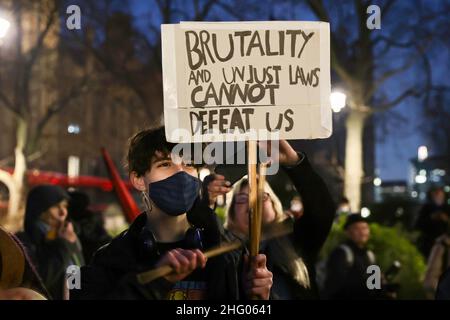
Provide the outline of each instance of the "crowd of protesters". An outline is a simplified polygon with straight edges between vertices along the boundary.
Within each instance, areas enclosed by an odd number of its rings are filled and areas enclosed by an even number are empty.
[[[197,168],[172,154],[173,144],[167,142],[163,128],[140,131],[130,139],[127,157],[130,182],[142,196],[145,211],[135,219],[127,230],[112,239],[104,229],[102,217],[89,209],[90,198],[80,191],[67,191],[58,186],[42,185],[33,188],[28,192],[23,231],[14,236],[0,227],[0,299],[159,299],[180,300],[203,299],[395,299],[396,295],[386,273],[381,273],[378,290],[372,290],[368,284],[370,280],[369,267],[377,264],[377,258],[367,245],[370,238],[370,227],[366,219],[359,214],[350,212],[349,202],[344,197],[336,208],[326,185],[310,164],[306,154],[294,150],[287,141],[280,141],[279,164],[297,190],[298,196],[293,198],[288,209],[284,210],[276,191],[265,181],[262,203],[262,230],[267,233],[280,227],[291,231],[287,234],[261,241],[259,254],[250,259],[245,246],[208,259],[204,251],[237,240],[244,242],[248,238],[249,222],[249,184],[247,176],[242,176],[232,184],[225,175],[213,174],[200,181]],[[445,194],[441,188],[432,188],[428,195],[428,200],[419,213],[416,226],[420,233],[418,246],[428,262],[424,285],[428,298],[449,299],[450,236],[449,221],[450,212],[446,204]],[[347,239],[333,249],[320,272],[323,281],[317,281],[317,264],[320,251],[337,216],[346,216],[344,228]],[[139,281],[138,273],[169,265],[173,271],[151,281]],[[67,271],[70,266],[80,266],[81,287],[68,288]],[[224,224],[218,217],[215,211],[219,197],[227,197]]]

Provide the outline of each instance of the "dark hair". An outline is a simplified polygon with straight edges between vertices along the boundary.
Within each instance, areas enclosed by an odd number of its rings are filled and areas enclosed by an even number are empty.
[[[165,134],[165,127],[164,126],[154,129],[147,129],[137,133],[129,140],[127,158],[127,165],[129,173],[134,172],[139,176],[143,175],[150,169],[151,160],[157,151],[161,152],[164,154],[170,154],[175,144],[167,142]]]
[[[346,230],[353,224],[361,222],[367,223],[369,222],[358,213],[353,213],[348,216],[346,221],[344,225],[344,230]]]
[[[349,199],[345,197],[342,197],[340,200],[341,205],[343,203],[347,203],[348,204],[349,203]]]
[[[438,192],[443,192],[445,196],[445,193],[444,188],[438,185],[432,185],[428,190],[426,194],[426,197],[429,202],[432,202],[433,200],[433,195],[437,193]]]

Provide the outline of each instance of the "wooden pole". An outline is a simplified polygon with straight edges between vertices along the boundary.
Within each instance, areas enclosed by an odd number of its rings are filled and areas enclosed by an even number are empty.
[[[249,245],[250,257],[253,257],[257,255],[259,250],[258,227],[258,220],[257,213],[258,209],[257,194],[257,141],[248,141],[247,145],[248,147],[248,171],[249,193],[249,237],[250,241]]]
[[[141,273],[137,275],[137,279],[140,284],[145,284],[155,280],[161,277],[168,275],[173,272],[172,266],[167,265],[145,272]],[[232,242],[222,245],[216,247],[203,253],[208,259],[219,255],[228,252],[238,249],[242,246],[242,242],[237,240]]]
[[[254,241],[255,251],[257,255],[259,251],[259,246],[261,239],[262,218],[263,208],[264,188],[266,176],[266,171],[267,165],[264,163],[259,163],[259,171],[257,183],[257,201],[256,210],[254,216],[254,229],[255,237]]]
[[[137,275],[137,279],[140,284],[144,284],[148,283],[157,279],[168,275],[174,271],[171,266],[166,265],[152,270],[140,273]],[[237,240],[231,242],[225,243],[209,250],[204,252],[204,254],[208,259],[240,248],[244,243],[244,242]],[[285,236],[286,235],[292,233],[292,226],[283,224],[278,224],[274,225],[271,225],[265,232],[262,236],[261,240],[268,240],[273,238]]]

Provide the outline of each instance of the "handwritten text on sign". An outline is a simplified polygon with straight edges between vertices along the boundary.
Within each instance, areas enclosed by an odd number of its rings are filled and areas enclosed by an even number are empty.
[[[177,110],[178,128],[185,128],[193,136],[224,135],[243,136],[251,130],[276,131],[288,138],[322,137],[329,134],[323,132],[322,109],[329,107],[329,53],[322,43],[328,44],[327,35],[320,23],[307,23],[298,23],[255,23],[225,24],[214,23],[198,24],[181,24],[173,35],[175,51],[172,55],[175,59],[176,67],[170,67],[168,73],[175,71],[176,81],[164,70],[165,98],[165,111],[166,127],[174,108]],[[167,99],[167,90],[171,90],[176,99]],[[325,55],[321,50],[327,51]]]

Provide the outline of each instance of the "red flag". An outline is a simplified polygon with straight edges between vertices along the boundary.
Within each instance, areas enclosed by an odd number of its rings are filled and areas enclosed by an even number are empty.
[[[140,214],[140,210],[130,192],[121,178],[118,171],[106,149],[102,147],[101,151],[104,160],[114,187],[114,189],[119,199],[121,206],[125,213],[128,221],[130,223]]]

